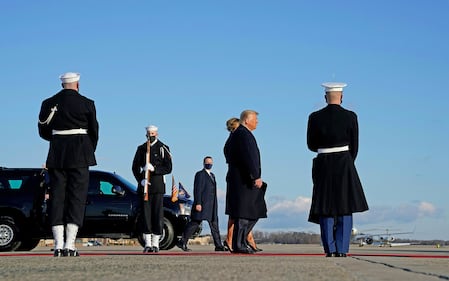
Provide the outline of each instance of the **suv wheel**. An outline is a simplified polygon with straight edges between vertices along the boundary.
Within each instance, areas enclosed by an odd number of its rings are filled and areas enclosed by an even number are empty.
[[[174,229],[172,223],[166,218],[164,218],[164,222],[163,231],[160,242],[160,248],[164,250],[168,250],[172,248],[173,243],[175,236]]]
[[[1,216],[0,219],[0,251],[13,251],[17,249],[20,245],[21,244],[19,239],[19,229],[14,221],[14,219],[8,216]]]
[[[29,251],[37,247],[40,241],[40,239],[38,238],[23,238],[20,245],[17,249],[17,251]]]

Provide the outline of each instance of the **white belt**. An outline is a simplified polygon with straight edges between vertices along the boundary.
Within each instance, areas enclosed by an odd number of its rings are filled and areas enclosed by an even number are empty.
[[[53,130],[52,133],[54,135],[72,135],[83,134],[87,134],[87,129],[83,129],[79,128],[81,129],[77,129],[61,130]]]
[[[345,146],[336,147],[328,148],[320,148],[316,151],[320,154],[321,153],[332,153],[337,152],[348,151],[349,149],[349,145],[345,145]]]

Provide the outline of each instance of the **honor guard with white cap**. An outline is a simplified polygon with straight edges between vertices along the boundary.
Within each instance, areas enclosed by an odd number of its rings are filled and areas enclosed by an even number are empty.
[[[325,89],[325,98],[327,106],[309,115],[307,133],[307,146],[312,151],[317,152],[317,156],[313,160],[312,174],[313,188],[312,202],[308,221],[320,224],[322,244],[327,257],[344,257],[348,254],[352,227],[352,214],[356,212],[363,212],[369,209],[360,180],[354,163],[357,156],[359,144],[359,136],[357,116],[354,112],[344,109],[341,105],[345,83],[329,82],[321,84]]]
[[[50,142],[46,164],[49,174],[51,187],[49,200],[50,222],[55,243],[54,248],[54,256],[80,256],[74,244],[79,228],[83,225],[85,206],[87,196],[89,180],[89,166],[96,165],[95,151],[98,143],[99,126],[96,117],[95,102],[79,94],[79,87],[80,73],[69,72],[63,74],[59,77],[62,83],[62,90],[53,96],[43,101],[40,109],[38,127],[40,137]]]
[[[163,229],[163,197],[165,193],[165,179],[164,175],[172,173],[172,157],[168,146],[161,142],[158,138],[158,128],[153,125],[145,127],[147,140],[150,142],[150,163],[146,163],[147,142],[138,146],[133,160],[132,167],[133,174],[138,184],[138,190],[141,195],[142,201],[143,223],[143,233],[145,244],[143,253],[159,252],[159,241],[161,237]],[[144,200],[144,187],[147,185],[146,172],[150,172],[150,181],[148,184],[148,200]]]

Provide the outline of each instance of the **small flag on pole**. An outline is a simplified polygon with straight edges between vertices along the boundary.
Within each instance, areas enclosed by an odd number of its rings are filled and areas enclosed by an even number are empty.
[[[175,184],[174,177],[172,174],[172,188],[171,201],[174,202],[178,201],[178,189]]]
[[[190,198],[190,196],[187,191],[182,185],[180,181],[179,184],[179,191],[178,198],[186,199]]]

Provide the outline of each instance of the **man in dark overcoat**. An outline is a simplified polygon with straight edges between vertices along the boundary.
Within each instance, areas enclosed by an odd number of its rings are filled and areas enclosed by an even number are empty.
[[[98,141],[99,127],[96,117],[96,109],[93,101],[79,94],[79,84],[80,74],[70,72],[64,74],[59,77],[62,82],[63,89],[55,95],[43,101],[39,115],[38,130],[41,137],[50,142],[46,163],[49,173],[51,187],[49,200],[50,222],[55,243],[54,248],[54,256],[80,256],[75,247],[75,240],[79,229],[83,224],[89,179],[89,166],[96,166],[95,152]]]
[[[246,239],[249,233],[260,218],[267,218],[267,212],[266,205],[264,197],[266,186],[261,177],[261,169],[260,152],[255,138],[251,131],[256,129],[258,122],[258,113],[253,110],[244,110],[240,116],[240,125],[232,134],[225,150],[225,156],[228,162],[227,189],[229,193],[227,210],[231,218],[235,220],[234,227],[232,244],[233,253],[255,253],[248,245]]]
[[[367,211],[368,207],[363,190],[354,162],[357,156],[359,144],[359,137],[357,115],[353,112],[345,109],[341,106],[343,89],[347,84],[331,82],[323,84],[326,93],[325,98],[328,105],[324,108],[311,114],[308,121],[307,136],[307,145],[310,150],[319,153],[313,160],[312,174],[313,186],[312,202],[309,217],[309,221],[320,224],[321,236],[324,250],[327,257],[346,257],[349,247],[353,222],[352,213]]]
[[[187,246],[188,240],[197,229],[202,221],[206,220],[209,224],[216,251],[224,251],[225,249],[221,241],[219,230],[218,216],[217,187],[215,176],[211,171],[213,164],[213,158],[207,155],[203,160],[203,169],[196,173],[194,179],[194,198],[193,207],[191,215],[191,221],[186,226],[184,230],[183,235],[177,245],[179,247],[185,251],[191,251]]]
[[[159,244],[163,229],[164,224],[163,220],[164,216],[163,209],[163,197],[165,193],[165,175],[171,173],[172,169],[172,159],[169,147],[159,140],[158,135],[158,129],[155,125],[146,126],[146,135],[147,139],[150,143],[150,163],[146,163],[147,144],[146,142],[138,146],[132,164],[132,172],[138,184],[138,192],[142,195],[143,233],[145,242],[144,253],[159,252]],[[148,188],[148,201],[144,201],[144,187],[147,183],[145,176],[147,170],[150,174],[150,180]]]

